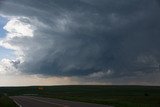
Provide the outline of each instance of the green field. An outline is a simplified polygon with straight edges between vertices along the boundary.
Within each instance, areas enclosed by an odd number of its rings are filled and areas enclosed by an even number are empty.
[[[16,87],[0,88],[0,92],[6,93],[9,95],[31,95],[33,94],[37,96],[49,97],[62,99],[78,101],[96,103],[103,104],[112,105],[115,107],[160,107],[160,87],[152,86],[48,86],[46,87]]]
[[[2,95],[0,95],[0,107],[18,107],[9,97]]]

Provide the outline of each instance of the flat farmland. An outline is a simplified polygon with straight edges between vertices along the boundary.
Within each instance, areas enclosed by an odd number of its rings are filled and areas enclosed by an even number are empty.
[[[23,87],[6,87],[8,88],[2,87],[0,88],[0,92],[3,93],[7,93],[7,95],[12,96],[22,95],[29,96],[36,96],[54,98],[67,100],[76,101],[85,102],[101,104],[111,105],[115,107],[160,107],[160,87],[156,86],[113,86],[99,85],[84,85],[86,86],[80,85],[72,85],[68,86],[43,86]]]

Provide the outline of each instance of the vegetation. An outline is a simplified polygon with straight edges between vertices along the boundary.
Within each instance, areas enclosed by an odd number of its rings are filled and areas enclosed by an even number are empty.
[[[0,95],[0,107],[18,107],[9,97],[2,95]]]
[[[44,86],[38,87],[39,86],[35,87],[24,87],[4,88],[0,88],[0,92],[8,93],[10,95],[34,95],[46,97],[56,98],[68,100],[79,101],[86,102],[103,104],[112,105],[115,107],[160,107],[160,87],[152,86],[153,87],[149,86],[52,86],[42,87]]]

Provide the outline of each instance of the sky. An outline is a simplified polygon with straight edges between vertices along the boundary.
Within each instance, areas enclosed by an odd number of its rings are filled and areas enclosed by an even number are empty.
[[[6,19],[0,16],[0,30],[1,28],[0,32],[0,36],[1,38],[6,35],[4,34],[6,33],[4,29],[3,31],[3,25],[4,27],[7,22],[7,20],[4,20]]]
[[[61,85],[80,84],[84,85],[88,84],[105,85],[160,85],[160,11],[160,0],[66,0],[0,0],[0,86],[19,86],[42,85]]]

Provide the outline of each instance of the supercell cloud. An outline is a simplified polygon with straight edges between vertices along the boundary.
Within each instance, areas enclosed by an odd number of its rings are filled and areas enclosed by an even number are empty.
[[[9,49],[14,50],[16,57],[14,60],[4,59],[1,62],[7,61],[9,68],[28,74],[39,74],[47,76],[66,77],[76,78],[77,81],[81,82],[90,81],[102,83],[121,84],[151,84],[160,82],[158,78],[160,74],[159,66],[160,68],[160,5],[158,0],[66,0],[1,0],[0,3],[0,16],[6,18],[8,21],[3,29],[7,31],[6,36],[0,39],[0,46]],[[0,65],[4,68],[4,63]]]

